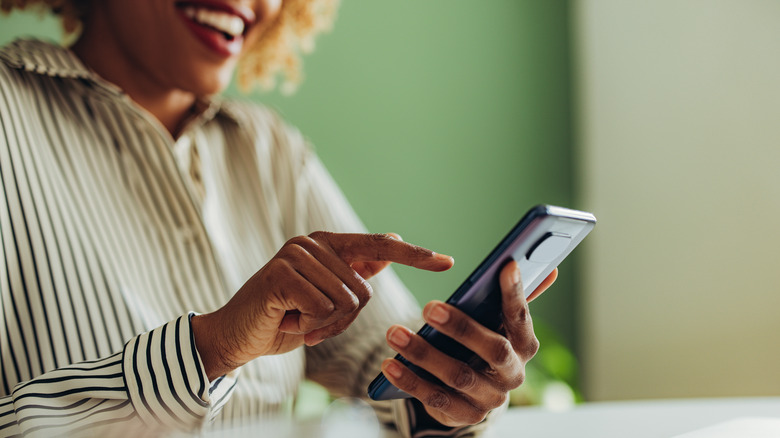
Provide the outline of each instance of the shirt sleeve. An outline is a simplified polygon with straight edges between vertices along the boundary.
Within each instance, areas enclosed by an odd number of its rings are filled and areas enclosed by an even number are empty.
[[[396,354],[385,342],[385,332],[393,324],[403,324],[414,329],[422,326],[421,309],[413,297],[390,267],[369,280],[375,293],[354,323],[342,334],[307,349],[306,360],[306,376],[327,388],[334,395],[367,399],[367,385],[377,376],[382,360]],[[330,175],[297,131],[288,128],[288,133],[284,136],[290,144],[289,149],[303,157],[293,183],[295,204],[293,208],[296,225],[295,234],[306,234],[319,230],[339,232],[365,232],[365,228]],[[384,402],[369,401],[374,408],[381,423],[396,430],[405,438],[429,436],[463,437],[475,436],[484,428],[484,424],[464,428],[439,430],[421,428],[417,423],[413,405],[404,399]]]
[[[45,373],[32,380],[18,384],[10,395],[0,399],[0,437],[21,436],[29,437],[46,436],[104,436],[142,434],[157,431],[175,431],[190,432],[211,421],[229,396],[235,384],[235,374],[226,375],[212,382],[208,380],[195,346],[190,323],[191,313],[146,333],[136,336],[127,343],[122,351],[106,358],[74,364]]]

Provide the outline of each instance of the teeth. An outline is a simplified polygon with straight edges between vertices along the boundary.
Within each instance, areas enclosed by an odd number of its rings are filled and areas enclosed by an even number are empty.
[[[183,9],[184,15],[192,20],[233,36],[238,36],[242,34],[244,30],[244,23],[242,19],[230,13],[188,6]]]

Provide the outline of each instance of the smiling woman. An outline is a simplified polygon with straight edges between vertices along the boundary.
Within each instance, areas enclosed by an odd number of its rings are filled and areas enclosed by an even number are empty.
[[[127,3],[129,16],[150,14],[161,9],[170,11],[175,10],[206,45],[223,54],[238,54],[244,46],[250,46],[243,54],[238,70],[239,83],[246,90],[257,84],[265,89],[274,88],[278,76],[282,77],[285,90],[293,90],[301,80],[301,54],[313,50],[315,37],[320,33],[331,29],[340,0],[273,0],[259,3],[265,6],[257,13],[240,2],[225,2],[217,0],[170,1],[152,1],[146,6],[141,1],[131,2],[95,2],[93,6],[89,0],[0,0],[0,10],[8,12],[14,9],[37,9],[50,10],[61,17],[64,31],[68,34],[78,34],[93,8],[103,3]],[[251,28],[259,28],[256,34],[264,33],[263,38],[253,38],[243,42]],[[133,22],[133,26],[143,26],[142,22]]]
[[[35,40],[18,40],[0,49],[0,273],[0,435],[116,435],[117,430],[159,433],[199,431],[212,421],[226,425],[287,415],[303,377],[319,382],[336,396],[365,397],[367,385],[380,367],[391,382],[411,397],[375,405],[382,422],[407,436],[467,436],[483,428],[489,415],[507,405],[508,392],[524,381],[525,365],[538,348],[517,268],[508,265],[501,271],[502,329],[495,333],[446,303],[430,302],[424,313],[388,266],[392,261],[428,271],[445,271],[454,264],[451,258],[403,241],[396,234],[369,234],[302,135],[268,108],[218,96],[241,62],[247,80],[264,80],[282,71],[295,82],[298,55],[333,16],[327,2],[263,0],[160,1],[95,0],[90,2],[48,4],[83,26],[71,48]],[[424,318],[484,359],[466,364],[434,348],[409,330]],[[390,356],[396,353],[421,359],[419,366],[439,380],[426,381]]]

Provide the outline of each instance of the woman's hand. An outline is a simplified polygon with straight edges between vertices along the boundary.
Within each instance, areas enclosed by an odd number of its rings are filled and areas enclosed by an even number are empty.
[[[371,287],[366,280],[394,262],[432,271],[444,271],[453,265],[452,258],[402,241],[399,236],[387,234],[339,234],[316,231],[308,236],[299,236],[288,241],[270,261],[251,278],[242,287],[226,305],[212,313],[193,317],[192,324],[196,345],[209,379],[220,376],[260,356],[284,353],[306,344],[314,345],[325,339],[342,333],[355,319],[372,295]]]
[[[525,365],[537,352],[539,344],[535,336],[527,302],[524,298],[519,269],[514,261],[501,270],[500,281],[502,292],[503,324],[503,334],[497,333],[483,326],[453,306],[445,303],[434,301],[425,306],[423,312],[426,322],[438,331],[454,339],[478,355],[487,365],[476,369],[443,353],[429,344],[422,338],[403,326],[395,325],[388,330],[387,339],[390,346],[414,364],[426,370],[442,381],[444,385],[435,384],[420,378],[395,358],[383,361],[382,372],[392,384],[416,398],[422,403],[429,416],[445,426],[455,427],[478,423],[484,419],[488,412],[507,402],[509,391],[521,385],[525,376]],[[533,299],[549,287],[557,277],[557,268],[528,298]]]

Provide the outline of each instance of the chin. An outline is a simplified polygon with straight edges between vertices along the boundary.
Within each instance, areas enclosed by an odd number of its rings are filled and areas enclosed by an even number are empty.
[[[217,95],[221,93],[229,86],[229,82],[215,81],[199,85],[190,91],[194,94],[199,97]]]
[[[202,74],[192,76],[185,81],[185,83],[181,83],[179,88],[183,90],[194,94],[197,96],[208,96],[218,94],[224,91],[229,85],[231,81],[233,73],[233,69],[228,69],[224,71],[210,72],[206,69],[194,69],[189,71]]]

